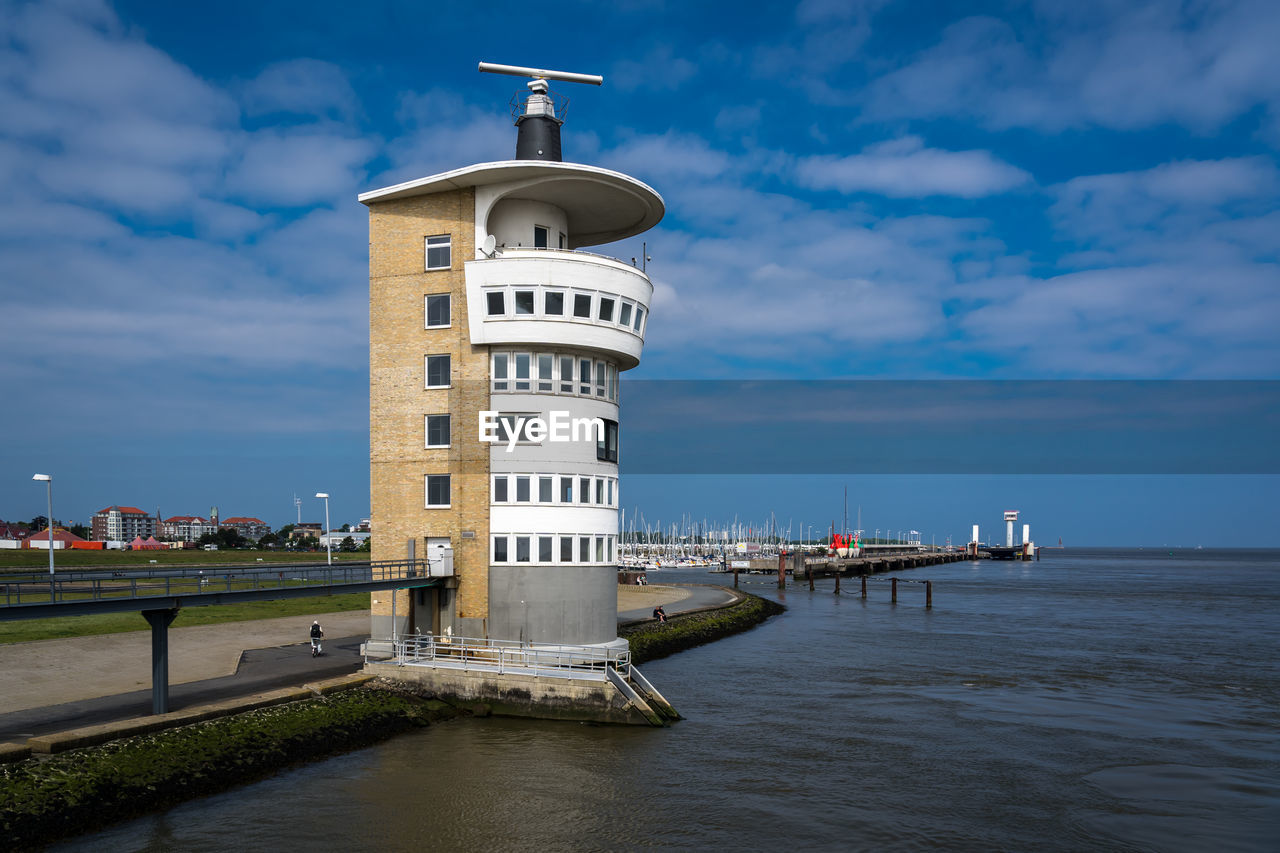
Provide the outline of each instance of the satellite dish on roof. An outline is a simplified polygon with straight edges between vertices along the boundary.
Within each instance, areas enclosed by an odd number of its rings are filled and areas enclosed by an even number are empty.
[[[491,234],[487,234],[483,241],[481,251],[488,258],[494,258],[496,247],[496,238]]]

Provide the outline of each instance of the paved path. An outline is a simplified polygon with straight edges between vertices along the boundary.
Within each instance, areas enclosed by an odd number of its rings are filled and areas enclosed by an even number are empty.
[[[356,671],[363,665],[358,646],[368,637],[369,612],[359,611],[170,629],[170,707],[176,709],[229,696],[287,686]],[[151,713],[150,631],[0,645],[0,741]],[[731,600],[730,594],[712,587],[651,585],[639,587],[619,587],[619,622],[647,618],[659,603],[671,614]],[[327,634],[324,657],[310,658],[308,633],[312,619],[318,617]]]

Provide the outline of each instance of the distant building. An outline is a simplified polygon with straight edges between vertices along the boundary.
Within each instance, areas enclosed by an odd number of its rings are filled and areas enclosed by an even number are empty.
[[[289,536],[290,540],[297,540],[310,536],[318,538],[323,534],[323,525],[319,523],[297,523],[294,527]]]
[[[357,547],[361,545],[370,537],[370,533],[354,531],[345,532],[339,531],[334,531],[328,534],[324,534],[319,537],[321,547],[329,546],[334,550],[338,550],[345,539],[350,538]]]
[[[159,538],[170,541],[183,542],[195,542],[203,535],[216,532],[216,528],[213,522],[202,517],[190,516],[175,516],[160,522],[159,527]]]
[[[18,540],[25,539],[30,533],[28,525],[24,523],[18,523],[6,522],[0,519],[0,539],[7,539]]]
[[[371,532],[371,528],[370,519],[364,517],[355,528],[355,532],[366,533]]]
[[[130,541],[139,536],[146,538],[155,536],[157,531],[156,519],[137,507],[112,505],[93,515],[91,525],[92,539],[107,541]]]
[[[18,549],[22,547],[22,542],[28,537],[30,530],[26,524],[13,523],[0,520],[0,549]]]
[[[232,529],[248,540],[257,541],[271,531],[271,527],[257,517],[229,517],[219,523],[220,528]]]
[[[73,547],[75,543],[82,543],[86,541],[62,528],[53,528],[52,543],[54,550],[67,549]],[[25,549],[32,549],[47,550],[50,546],[50,534],[48,528],[23,540],[21,547]]]

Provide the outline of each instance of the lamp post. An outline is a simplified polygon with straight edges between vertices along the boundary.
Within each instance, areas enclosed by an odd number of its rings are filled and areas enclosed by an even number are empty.
[[[325,505],[325,538],[327,554],[327,563],[331,566],[332,562],[332,558],[329,516],[329,493],[316,493],[315,497],[324,499]]]
[[[45,482],[47,487],[48,511],[47,531],[49,560],[50,603],[54,603],[55,597],[53,538],[52,487],[52,476],[47,474],[34,474],[32,480]]]

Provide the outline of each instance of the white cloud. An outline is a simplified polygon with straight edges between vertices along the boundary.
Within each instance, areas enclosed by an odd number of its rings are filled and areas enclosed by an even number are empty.
[[[226,178],[225,188],[237,198],[263,205],[300,206],[328,201],[352,191],[363,179],[363,166],[374,156],[376,149],[372,140],[350,135],[342,128],[322,125],[285,129],[267,129],[242,136],[242,154]]]
[[[1273,48],[1280,40],[1280,5],[1263,0],[1197,4],[1161,0],[1140,4],[1044,2],[1037,6],[1038,21],[1024,33],[1005,21],[982,17],[967,18],[946,28],[937,43],[874,78],[861,100],[864,120],[954,117],[975,119],[991,128],[1032,127],[1046,132],[1091,125],[1126,130],[1176,122],[1199,133],[1210,133],[1258,106],[1274,108],[1280,98],[1280,55]]]
[[[255,78],[246,83],[241,94],[241,99],[247,112],[252,115],[264,115],[278,112],[330,118],[349,118],[358,111],[358,98],[345,73],[337,65],[313,59],[295,59],[276,63],[267,67]]]
[[[1280,315],[1280,293],[1275,286],[1274,270],[1244,266],[1218,267],[1155,264],[1139,267],[1090,270],[1039,280],[1022,278],[989,283],[985,303],[964,313],[959,321],[969,343],[1007,360],[1016,374],[1024,376],[1055,375],[1066,377],[1133,377],[1156,376],[1255,378],[1274,375],[1280,365],[1271,319]]]
[[[1032,177],[1024,171],[998,159],[986,151],[949,151],[925,147],[920,137],[906,137],[868,147],[860,154],[844,156],[820,155],[798,159],[795,174],[801,185],[816,189],[834,189],[843,192],[870,192],[898,198],[937,195],[976,198],[1006,192],[1029,183]]]
[[[637,176],[647,176],[643,180],[654,181],[662,179],[673,181],[693,179],[705,180],[722,175],[731,166],[731,158],[724,152],[712,148],[707,141],[694,135],[670,131],[661,135],[632,135],[615,147],[602,153],[608,167]]]
[[[148,412],[147,427],[242,429],[245,422],[306,429],[301,407],[275,414],[263,411],[264,387],[289,397],[320,374],[361,376],[367,345],[363,211],[353,201],[367,162],[376,152],[376,141],[332,120],[246,132],[235,99],[126,29],[103,3],[4,4],[4,49],[0,54],[0,171],[8,191],[0,199],[0,286],[10,311],[0,346],[0,376],[53,392],[39,404],[68,423],[92,410],[95,426],[135,424],[138,408],[164,389],[164,411]],[[269,212],[305,204],[313,209],[303,218]],[[267,103],[262,79],[252,103]],[[217,398],[216,414],[204,404]]]
[[[1176,161],[1147,170],[1077,177],[1051,189],[1056,199],[1049,212],[1061,234],[1101,254],[1075,258],[1078,263],[1172,259],[1235,261],[1273,254],[1280,245],[1280,237],[1265,226],[1275,222],[1280,173],[1269,159],[1256,157],[1203,161]]]

